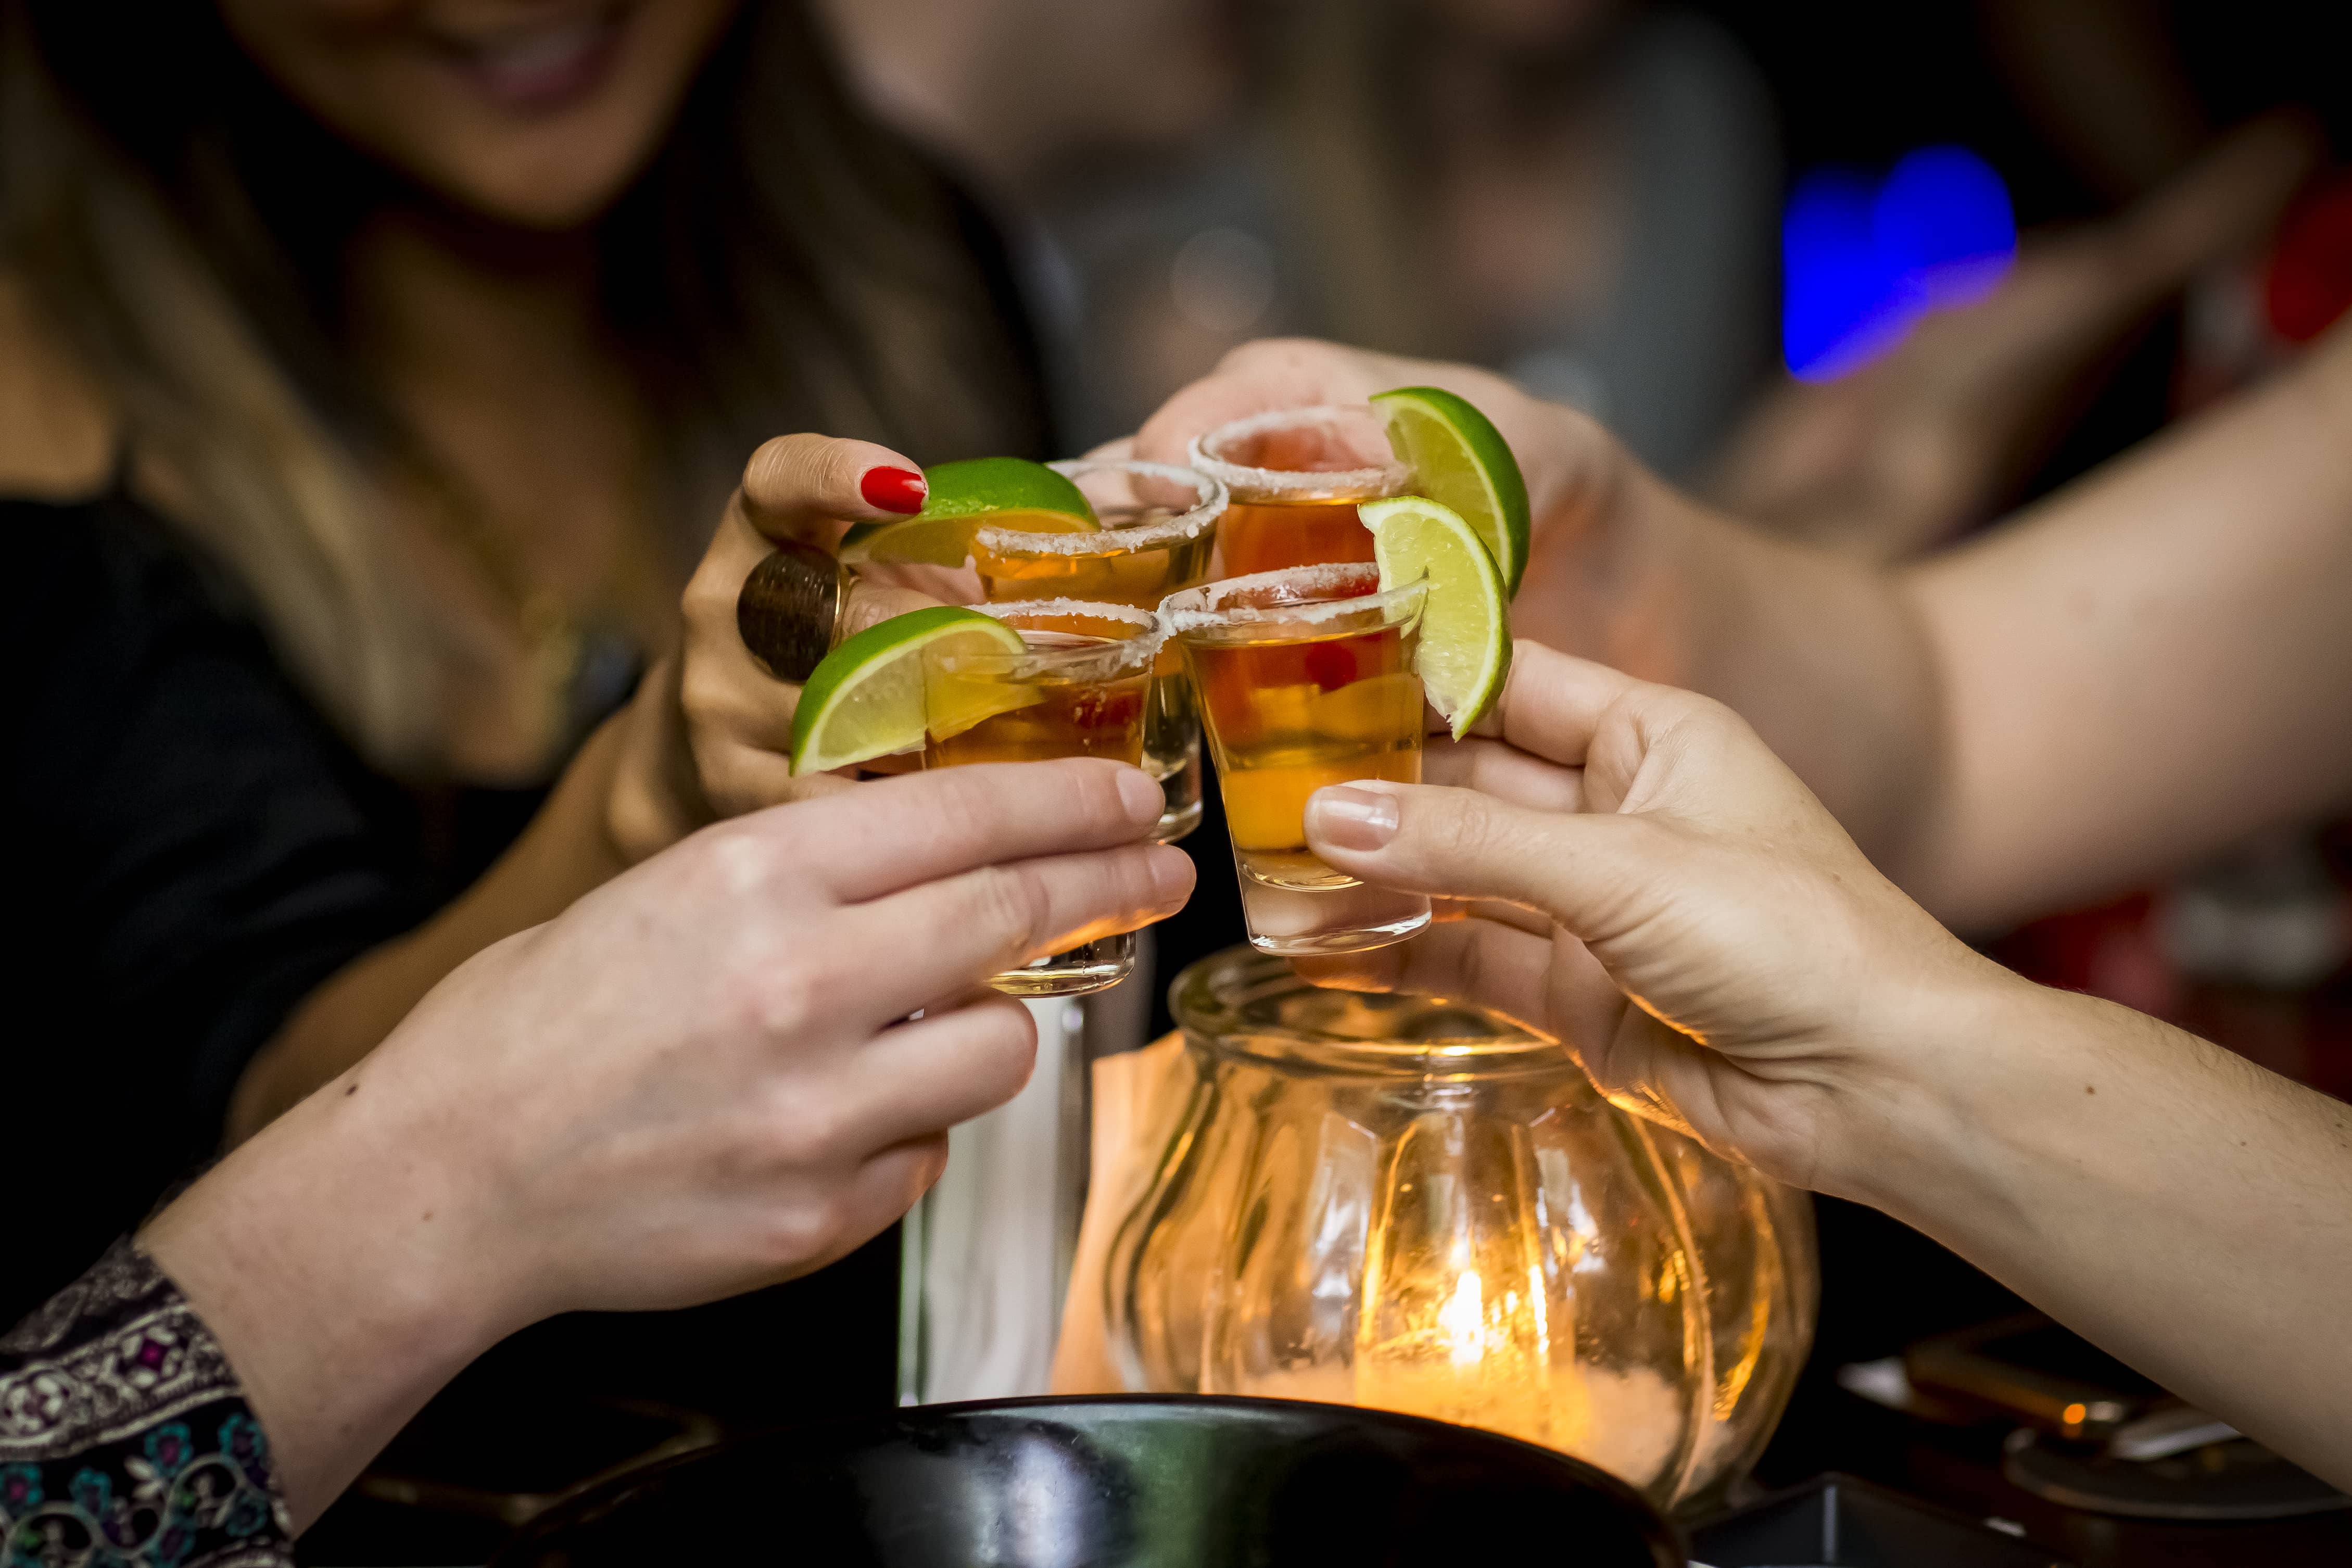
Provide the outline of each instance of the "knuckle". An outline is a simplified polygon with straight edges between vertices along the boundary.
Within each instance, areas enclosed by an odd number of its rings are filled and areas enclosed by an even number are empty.
[[[814,433],[802,432],[771,438],[755,452],[746,472],[745,491],[760,504],[771,507],[803,502],[830,504],[846,501],[855,492],[855,481],[864,464],[851,442]]]
[[[921,776],[939,793],[938,820],[954,834],[984,837],[992,832],[1001,814],[1003,792],[1013,781],[1006,769],[992,767],[965,767],[925,772]]]
[[[744,476],[744,489],[747,494],[763,501],[777,491],[788,488],[804,462],[809,445],[820,438],[803,432],[770,437],[757,447],[747,464]]]
[[[829,1192],[772,1205],[764,1219],[761,1249],[770,1267],[784,1270],[797,1269],[832,1255],[845,1226],[844,1205],[836,1195]]]
[[[788,1166],[831,1166],[855,1157],[856,1127],[849,1111],[837,1095],[810,1092],[804,1081],[774,1095],[766,1117],[772,1153],[778,1162]]]
[[[719,593],[708,560],[698,565],[681,592],[679,599],[680,614],[690,627],[695,627],[708,618],[716,605]]]
[[[1482,861],[1496,839],[1495,816],[1484,797],[1465,793],[1446,797],[1444,809],[1426,814],[1430,851],[1443,862],[1470,861],[1475,864]]]
[[[975,891],[981,919],[987,930],[999,936],[1002,947],[1024,952],[1050,934],[1045,931],[1052,903],[1036,868],[1024,864],[982,868],[978,874]]]
[[[679,707],[689,724],[698,727],[712,726],[731,706],[730,694],[726,679],[698,661],[691,661],[679,680]]]
[[[728,903],[740,903],[756,896],[775,870],[776,851],[764,836],[743,824],[729,824],[697,839],[697,859],[704,879],[710,885],[702,896]]]
[[[764,954],[772,971],[766,982],[760,1020],[768,1037],[791,1044],[801,1044],[837,1009],[836,984],[825,969],[813,964],[773,963],[773,951]]]

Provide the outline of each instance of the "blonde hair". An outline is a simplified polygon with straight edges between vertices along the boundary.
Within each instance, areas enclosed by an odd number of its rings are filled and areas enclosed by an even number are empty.
[[[390,177],[309,121],[236,49],[209,4],[133,9],[128,0],[0,0],[0,260],[15,270],[111,399],[132,450],[172,478],[173,520],[236,574],[290,669],[373,763],[406,773],[436,764],[435,678],[446,631],[387,543],[381,483],[425,469],[405,433],[343,353],[334,318],[339,245]],[[893,442],[924,460],[1041,446],[1045,428],[1022,322],[1003,318],[1011,282],[975,214],[927,168],[851,108],[799,5],[752,1],[704,69],[665,151],[599,226],[615,326],[662,423],[660,510],[673,521],[672,563],[685,570],[751,445],[785,428],[815,428]]]

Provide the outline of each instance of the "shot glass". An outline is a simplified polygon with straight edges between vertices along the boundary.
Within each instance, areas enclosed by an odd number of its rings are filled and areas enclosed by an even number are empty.
[[[1423,684],[1412,668],[1427,584],[1420,581],[1382,594],[1370,563],[1342,563],[1288,569],[1213,583],[1171,596],[1162,609],[1192,677],[1216,764],[1252,946],[1269,952],[1296,955],[1360,951],[1402,941],[1430,923],[1428,898],[1368,886],[1326,865],[1308,848],[1302,819],[1307,800],[1318,787],[1365,779],[1419,782],[1424,719]]]
[[[1204,580],[1227,497],[1223,485],[1188,468],[1139,461],[1079,459],[1050,465],[1076,482],[1104,527],[1096,533],[1042,533],[983,527],[976,533],[972,555],[988,600],[1001,603],[1059,596],[1153,609],[1169,595]],[[1195,829],[1202,816],[1201,739],[1197,711],[1178,651],[1168,644],[1161,650],[1146,711],[1143,766],[1161,785],[1166,804],[1154,837],[1173,843]]]
[[[1196,437],[1190,451],[1192,467],[1226,486],[1231,500],[1219,530],[1220,576],[1235,577],[1305,565],[1372,560],[1371,538],[1358,517],[1358,503],[1402,494],[1411,488],[1412,472],[1393,458],[1380,416],[1368,405],[1336,405],[1275,410],[1227,424]]]
[[[1016,628],[1025,647],[1020,654],[924,651],[925,768],[1096,755],[1140,766],[1153,668],[1165,640],[1165,623],[1157,613],[1124,605],[1050,599],[973,607]],[[1002,992],[1023,996],[1076,995],[1106,988],[1126,978],[1135,965],[1136,936],[1129,932],[1096,939],[992,977],[990,984]]]

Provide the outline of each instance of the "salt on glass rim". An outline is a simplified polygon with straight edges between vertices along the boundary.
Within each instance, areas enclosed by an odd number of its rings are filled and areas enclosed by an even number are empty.
[[[1425,597],[1429,584],[1426,575],[1391,589],[1342,597],[1310,597],[1297,603],[1263,605],[1221,605],[1221,601],[1264,588],[1292,588],[1308,595],[1328,594],[1370,574],[1377,584],[1378,566],[1370,563],[1328,563],[1223,579],[1171,595],[1160,605],[1160,613],[1173,636],[1223,627],[1272,623],[1317,625],[1367,612],[1384,614]]]
[[[1134,665],[1149,669],[1171,631],[1167,618],[1159,613],[1123,604],[1078,600],[1066,597],[971,605],[964,607],[1000,620],[1076,616],[1124,623],[1139,628],[1135,634],[1116,639],[1097,638],[1098,646],[1029,649],[1020,656],[1005,652],[939,655],[941,667],[952,672],[963,668],[1000,668],[1013,669],[1047,664],[1079,679],[1106,679]]]
[[[1245,503],[1381,499],[1403,493],[1412,481],[1412,470],[1394,460],[1349,469],[1302,470],[1256,468],[1232,462],[1213,455],[1211,447],[1278,429],[1317,424],[1336,427],[1343,421],[1360,421],[1369,425],[1385,447],[1385,426],[1377,411],[1367,404],[1314,405],[1272,410],[1234,421],[1196,437],[1189,447],[1189,461],[1195,469],[1223,483],[1229,493]]]
[[[1089,472],[1122,471],[1190,486],[1199,498],[1192,508],[1175,516],[1140,526],[1072,532],[1034,532],[983,526],[975,531],[975,541],[999,554],[1089,556],[1139,553],[1192,541],[1212,526],[1228,507],[1228,488],[1215,478],[1190,468],[1136,460],[1110,459],[1067,459],[1045,465],[1070,479]]]

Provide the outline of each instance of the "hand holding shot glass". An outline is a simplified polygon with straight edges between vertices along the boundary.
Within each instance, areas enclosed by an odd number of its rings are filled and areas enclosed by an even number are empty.
[[[1223,485],[1188,468],[1137,461],[1085,459],[1048,465],[1076,486],[1100,527],[1089,531],[1046,531],[986,521],[974,531],[971,555],[988,601],[1000,604],[1058,596],[1125,605],[1150,611],[1172,594],[1204,580],[1227,500]],[[1163,645],[1150,689],[1145,721],[1143,766],[1162,786],[1166,805],[1156,837],[1174,843],[1197,827],[1202,813],[1201,734],[1197,714],[1178,650]]]
[[[1318,788],[1362,779],[1420,782],[1424,685],[1413,668],[1429,584],[1423,578],[1382,593],[1376,565],[1349,563],[1301,567],[1231,579],[1173,595],[1164,608],[1187,665],[1213,745],[1252,945],[1283,955],[1349,952],[1402,940],[1430,923],[1429,898],[1370,888],[1324,864],[1307,847],[1303,816],[1307,797]]]
[[[1043,465],[1009,458],[987,458],[939,465],[924,471],[929,490],[922,511],[903,521],[853,529],[842,546],[844,561],[973,569],[988,602],[1070,598],[1152,609],[1168,595],[1204,578],[1226,500],[1223,486],[1184,467],[1136,461],[1082,459]],[[1143,766],[1161,784],[1166,804],[1155,837],[1172,843],[1192,831],[1200,821],[1202,781],[1198,722],[1177,655],[1168,647],[1150,689]]]
[[[1276,411],[1223,427],[1194,443],[1195,461],[1234,489],[1220,545],[1226,563],[1269,560],[1286,564],[1171,595],[1162,607],[1192,676],[1215,758],[1252,944],[1272,953],[1300,955],[1359,951],[1407,939],[1431,921],[1427,898],[1363,885],[1327,866],[1307,847],[1304,808],[1316,789],[1363,779],[1419,782],[1424,698],[1459,737],[1494,704],[1509,665],[1508,580],[1527,554],[1527,503],[1515,462],[1489,423],[1465,402],[1431,389],[1401,389],[1365,407]],[[1409,479],[1459,504],[1392,492]],[[1288,486],[1269,464],[1290,464]]]
[[[1166,628],[1157,612],[1114,604],[1053,598],[982,607],[979,612],[1017,631],[1021,651],[978,646],[970,639],[940,639],[922,649],[926,770],[973,763],[1100,757],[1140,766],[1144,762],[1147,713]],[[1106,988],[1126,978],[1135,966],[1136,937],[1131,931],[1095,939],[992,978],[995,989],[1020,996],[1074,995]]]
[[[1157,612],[1122,605],[1057,599],[971,607],[938,606],[897,616],[843,642],[812,673],[794,717],[793,765],[795,774],[837,769],[919,750],[923,769],[1092,756],[1139,766],[1143,761],[1147,706],[1166,625]],[[1087,940],[992,977],[995,988],[1020,996],[1076,995],[1115,984],[1134,968],[1135,937],[1127,931]]]
[[[1211,432],[1193,445],[1199,469],[1116,459],[1044,465],[995,457],[930,468],[925,508],[910,519],[851,531],[842,559],[973,569],[991,604],[914,611],[834,647],[808,679],[793,718],[794,774],[919,756],[924,768],[1096,755],[1146,767],[1163,790],[1162,842],[1198,822],[1201,722],[1214,749],[1252,944],[1286,955],[1343,952],[1403,941],[1431,921],[1428,898],[1366,886],[1322,863],[1306,841],[1305,805],[1318,788],[1365,779],[1418,783],[1426,703],[1460,736],[1497,700],[1509,662],[1508,596],[1528,551],[1528,500],[1515,461],[1490,422],[1459,397],[1434,388],[1402,388],[1353,407],[1276,411]],[[1131,933],[1091,940],[993,978],[1014,994],[1072,995],[1113,985],[1133,970],[1135,943]],[[1218,559],[1276,568],[1200,583]]]

